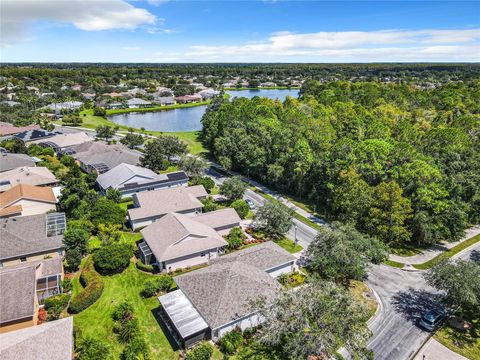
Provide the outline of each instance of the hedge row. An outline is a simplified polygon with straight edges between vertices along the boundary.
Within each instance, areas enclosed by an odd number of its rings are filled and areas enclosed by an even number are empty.
[[[103,292],[104,286],[103,280],[101,276],[95,270],[92,259],[91,257],[88,257],[85,262],[83,269],[80,276],[80,282],[85,288],[75,296],[71,301],[68,309],[70,313],[78,313],[84,310],[93,304],[99,299]]]
[[[149,265],[145,264],[140,260],[142,259],[137,259],[136,264],[137,269],[138,269],[142,271],[153,273],[155,272],[155,269],[153,265]]]

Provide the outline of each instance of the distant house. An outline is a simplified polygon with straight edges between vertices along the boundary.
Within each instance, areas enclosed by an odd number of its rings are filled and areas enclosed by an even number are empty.
[[[149,225],[169,213],[174,212],[192,216],[201,213],[203,206],[200,200],[205,198],[208,194],[202,185],[188,187],[177,187],[137,193],[132,196],[134,207],[128,211],[128,218],[132,228],[135,229]]]
[[[263,299],[267,304],[272,304],[280,293],[282,287],[276,279],[279,275],[291,272],[294,268],[296,258],[285,250],[272,242],[266,242],[255,246],[213,259],[209,266],[186,274],[174,277],[178,290],[163,295],[158,298],[162,306],[161,316],[168,327],[173,337],[181,347],[190,347],[199,341],[211,339],[216,340],[235,328],[243,330],[261,324],[262,320],[257,311],[251,308],[251,302],[257,299]]]
[[[12,124],[3,122],[0,122],[0,137],[3,138],[11,136],[30,130],[36,130],[40,129],[40,125],[30,125],[21,127],[17,127]]]
[[[35,166],[35,161],[29,156],[25,154],[8,153],[2,152],[0,155],[0,173],[21,167],[26,166],[31,167]]]
[[[58,180],[52,172],[48,168],[44,167],[29,167],[25,166],[14,169],[0,173],[0,193],[5,191],[19,184],[23,184],[39,186],[55,186],[58,184]]]
[[[67,102],[56,103],[52,103],[44,107],[44,109],[49,109],[55,113],[55,114],[59,114],[62,110],[72,110],[79,109],[83,104],[83,102],[77,101],[65,101]]]
[[[122,103],[115,102],[113,103],[109,103],[105,105],[105,108],[108,109],[121,109],[127,107]]]
[[[40,214],[44,214],[50,211],[55,211],[56,207],[57,199],[51,187],[42,187],[23,184],[19,184],[0,194],[0,218],[15,216],[23,216]]]
[[[5,333],[11,331],[33,326],[37,324],[38,307],[46,298],[61,293],[61,282],[63,278],[63,267],[61,259],[57,258],[55,259],[46,259],[35,262],[23,263],[18,265],[0,269],[0,292],[2,295],[0,298],[0,333]],[[0,335],[0,349],[4,348],[5,335]],[[4,359],[3,354],[3,349],[0,352],[0,358]],[[20,357],[15,358],[24,358],[25,354],[21,352]]]
[[[15,331],[0,335],[0,358],[6,360],[26,359],[47,360],[71,360],[73,357],[73,317],[70,317],[48,322],[44,324]]]
[[[62,260],[64,253],[63,236],[66,226],[66,219],[64,213],[49,213],[46,214],[0,219],[0,268],[14,266],[26,262],[36,262],[47,257],[52,259],[57,258]]]
[[[212,98],[218,95],[220,92],[213,89],[207,89],[200,91],[198,94],[201,96],[202,100],[207,100]]]
[[[174,96],[169,96],[171,97],[159,97],[155,98],[154,102],[155,102],[163,106],[175,105],[176,103],[173,97]]]
[[[122,163],[110,170],[98,176],[96,182],[101,191],[104,195],[109,188],[119,190],[123,197],[129,197],[138,192],[147,191],[178,186],[187,186],[188,182],[188,176],[182,171],[165,174],[157,174],[149,169],[128,164]]]
[[[197,221],[197,217],[193,217],[177,213],[169,213],[141,231],[144,241],[139,244],[142,260],[147,264],[154,264],[158,266],[161,271],[173,271],[180,268],[185,268],[206,263],[211,259],[215,258],[224,252],[224,247],[228,244],[222,236],[212,227],[204,223]],[[230,219],[225,222],[230,224]]]
[[[42,139],[31,141],[31,142],[43,147],[48,147],[53,148],[56,153],[60,150],[88,142],[93,141],[93,139],[84,132],[76,132],[74,133],[70,133],[58,134],[48,138],[49,139]]]
[[[128,100],[127,99],[127,104],[128,108],[146,108],[151,107],[153,106],[151,102],[138,98],[133,98]]]
[[[141,153],[137,151],[129,149],[120,145],[108,145],[99,141],[89,142],[65,148],[59,151],[59,154],[69,155],[75,158],[82,170],[86,172],[92,172],[98,174],[102,174],[123,163],[132,165],[136,165],[140,163]]]
[[[26,143],[32,142],[35,141],[41,141],[50,138],[59,134],[58,132],[52,132],[42,129],[31,129],[33,130],[28,130],[14,135],[14,137]]]
[[[11,107],[21,105],[21,103],[16,101],[8,100],[4,101],[3,101],[0,103],[7,105]]]
[[[93,93],[87,92],[83,92],[85,93],[82,93],[83,98],[87,100],[93,100],[95,98],[96,94],[92,92]]]
[[[202,100],[202,97],[199,95],[186,95],[184,96],[180,96],[174,97],[174,100],[178,103],[184,104],[189,103],[198,102]]]

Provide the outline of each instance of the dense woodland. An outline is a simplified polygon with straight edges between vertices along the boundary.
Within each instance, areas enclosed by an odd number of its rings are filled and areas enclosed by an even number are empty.
[[[425,245],[441,240],[453,241],[459,239],[468,225],[480,221],[480,84],[478,80],[447,84],[430,89],[422,89],[413,85],[342,81],[322,83],[313,80],[305,83],[300,93],[300,99],[287,99],[284,103],[263,98],[236,98],[232,100],[219,99],[210,106],[202,121],[205,144],[224,167],[239,171],[284,192],[300,197],[314,204],[319,213],[352,224],[361,231],[377,237],[392,246]]]

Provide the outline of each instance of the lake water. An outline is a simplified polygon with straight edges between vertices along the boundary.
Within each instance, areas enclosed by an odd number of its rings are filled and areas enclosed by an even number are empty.
[[[118,124],[136,128],[144,128],[147,130],[170,132],[191,131],[201,130],[202,126],[200,121],[205,111],[207,106],[195,106],[195,107],[175,109],[151,112],[133,112],[129,113],[112,115],[108,117],[109,120]],[[294,97],[298,97],[298,90],[288,89],[283,90],[275,89],[270,90],[264,89],[258,90],[226,91],[232,97],[244,97],[251,98],[255,96],[260,96],[274,99],[277,98],[282,101],[288,96]]]

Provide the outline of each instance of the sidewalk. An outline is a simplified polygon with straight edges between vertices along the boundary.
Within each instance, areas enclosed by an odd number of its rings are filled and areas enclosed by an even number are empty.
[[[407,257],[400,256],[392,254],[389,256],[389,260],[391,260],[402,263],[407,264],[421,264],[430,260],[444,252],[479,234],[480,234],[480,226],[475,226],[465,231],[465,236],[460,240],[456,242],[451,243],[443,242],[428,249],[423,251],[419,254],[413,256]]]
[[[443,345],[432,337],[425,344],[419,351],[413,360],[468,360],[467,358],[460,355],[454,352]]]

